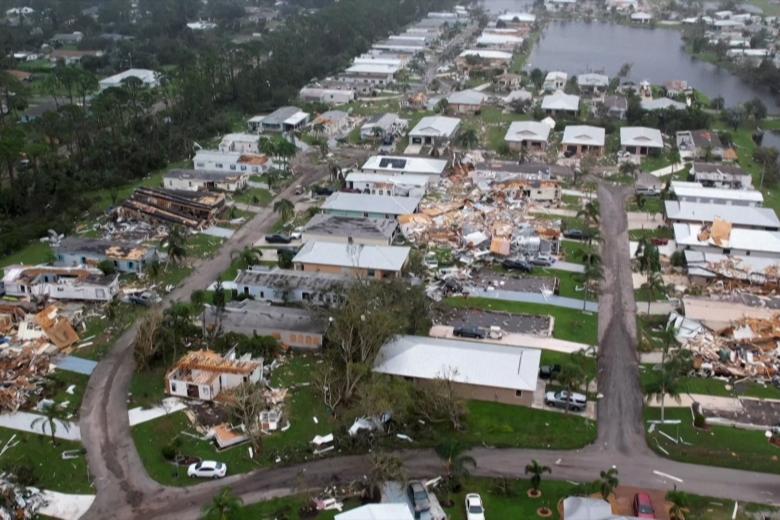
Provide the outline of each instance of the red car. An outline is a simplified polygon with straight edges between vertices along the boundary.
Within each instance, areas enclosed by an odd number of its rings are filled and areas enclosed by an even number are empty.
[[[669,241],[669,239],[665,238],[660,238],[656,237],[651,239],[651,243],[654,245],[658,246],[663,245],[667,245]]]
[[[633,511],[635,517],[643,519],[656,519],[650,496],[644,492],[640,492],[635,495],[633,503]]]

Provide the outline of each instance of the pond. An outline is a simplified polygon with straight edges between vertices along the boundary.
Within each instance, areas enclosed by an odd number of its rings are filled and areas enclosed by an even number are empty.
[[[544,70],[561,70],[574,75],[590,71],[600,71],[613,77],[626,62],[632,65],[629,78],[635,81],[647,80],[654,84],[663,84],[666,80],[680,79],[685,81],[711,98],[722,96],[728,106],[738,105],[755,97],[761,98],[771,114],[780,113],[780,106],[767,91],[751,86],[727,70],[693,58],[684,50],[681,33],[677,30],[669,28],[651,28],[633,27],[604,22],[566,21],[556,21],[547,26],[529,58],[528,67],[537,67]]]

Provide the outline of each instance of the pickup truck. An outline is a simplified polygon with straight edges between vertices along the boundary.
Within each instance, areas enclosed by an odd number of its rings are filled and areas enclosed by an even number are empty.
[[[587,403],[587,399],[585,395],[578,393],[570,393],[566,391],[560,391],[556,392],[547,392],[545,395],[545,404],[552,407],[567,408],[573,411],[584,411]]]

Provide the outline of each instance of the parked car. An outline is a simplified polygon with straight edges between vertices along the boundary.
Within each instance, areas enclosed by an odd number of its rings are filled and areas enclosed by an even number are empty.
[[[508,270],[514,270],[522,272],[529,273],[533,271],[533,265],[526,261],[522,260],[507,259],[502,262],[503,267]]]
[[[578,393],[570,393],[567,391],[560,391],[556,392],[547,392],[545,395],[545,404],[552,407],[566,408],[573,411],[584,411],[586,407],[587,399],[585,395]]]
[[[561,365],[557,364],[551,365],[544,365],[540,366],[539,373],[539,378],[550,380],[555,379],[561,370]]]
[[[211,478],[217,479],[225,477],[227,469],[226,464],[219,462],[206,460],[200,462],[191,464],[188,468],[187,473],[188,477]]]
[[[539,266],[550,266],[554,264],[556,260],[552,256],[548,255],[538,255],[531,260],[531,264]]]
[[[303,226],[296,227],[290,235],[291,240],[300,240],[302,237],[303,228]]]
[[[466,520],[485,520],[484,508],[480,494],[472,493],[468,493],[465,498]]]
[[[266,243],[273,244],[288,244],[291,242],[291,238],[289,236],[278,234],[274,234],[270,235],[266,235],[265,239]]]
[[[300,184],[298,184],[295,189],[294,194],[296,195],[300,195],[304,194],[305,190],[304,186]]]
[[[643,519],[656,519],[650,496],[645,492],[640,492],[635,494],[633,504],[633,511],[635,517]]]
[[[485,331],[481,328],[476,326],[463,326],[454,328],[453,332],[454,336],[459,337],[479,339],[485,339],[487,335]]]
[[[420,481],[410,481],[407,487],[407,494],[411,505],[416,517],[419,517],[419,514],[430,510],[431,502],[427,490]]]
[[[568,229],[563,232],[563,236],[566,238],[580,240],[586,238],[586,234],[582,230],[578,229]]]
[[[667,245],[669,241],[670,240],[666,238],[656,237],[657,238],[652,238],[651,241],[652,244],[657,246],[662,245]]]

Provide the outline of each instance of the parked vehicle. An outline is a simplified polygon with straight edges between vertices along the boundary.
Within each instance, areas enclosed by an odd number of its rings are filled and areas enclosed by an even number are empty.
[[[567,391],[560,391],[556,392],[547,392],[545,395],[545,404],[552,407],[565,408],[574,411],[584,411],[587,403],[587,399],[585,395],[578,393],[570,393]]]
[[[531,273],[533,270],[533,266],[528,262],[524,260],[519,260],[507,259],[502,262],[503,267],[508,270],[514,270],[527,273]]]
[[[654,245],[658,246],[663,245],[667,245],[669,241],[669,239],[665,238],[657,237],[651,239],[651,243]]]
[[[552,256],[546,255],[538,255],[531,260],[531,264],[539,266],[550,266],[554,264],[556,260]]]
[[[485,520],[485,512],[482,500],[480,495],[475,493],[468,493],[465,498],[466,520]]]
[[[657,196],[661,194],[660,190],[654,187],[642,186],[638,186],[635,191],[636,194],[644,196]]]
[[[187,473],[188,477],[211,478],[217,479],[225,477],[227,469],[226,464],[215,461],[206,460],[200,462],[191,464],[188,468]]]
[[[295,195],[300,195],[304,194],[305,190],[304,186],[300,184],[298,184],[295,189]]]
[[[265,239],[266,243],[273,244],[288,244],[292,241],[290,237],[285,235],[277,234],[270,235],[266,235]]]
[[[568,229],[563,232],[563,236],[566,238],[580,240],[586,238],[586,234],[582,230],[578,229]]]
[[[655,519],[656,517],[649,494],[645,492],[640,492],[635,494],[633,505],[634,516],[643,519]]]
[[[296,227],[290,235],[291,240],[300,240],[302,237],[303,228],[303,226]]]
[[[476,326],[463,326],[454,328],[453,332],[454,336],[459,337],[479,339],[485,339],[487,335],[485,331],[481,328]]]
[[[551,365],[544,365],[540,366],[539,373],[539,377],[543,379],[551,380],[555,379],[561,370],[561,365],[557,364]]]
[[[416,517],[418,517],[420,513],[430,510],[431,504],[428,492],[421,482],[417,481],[410,481],[407,487],[407,494],[411,505]]]

